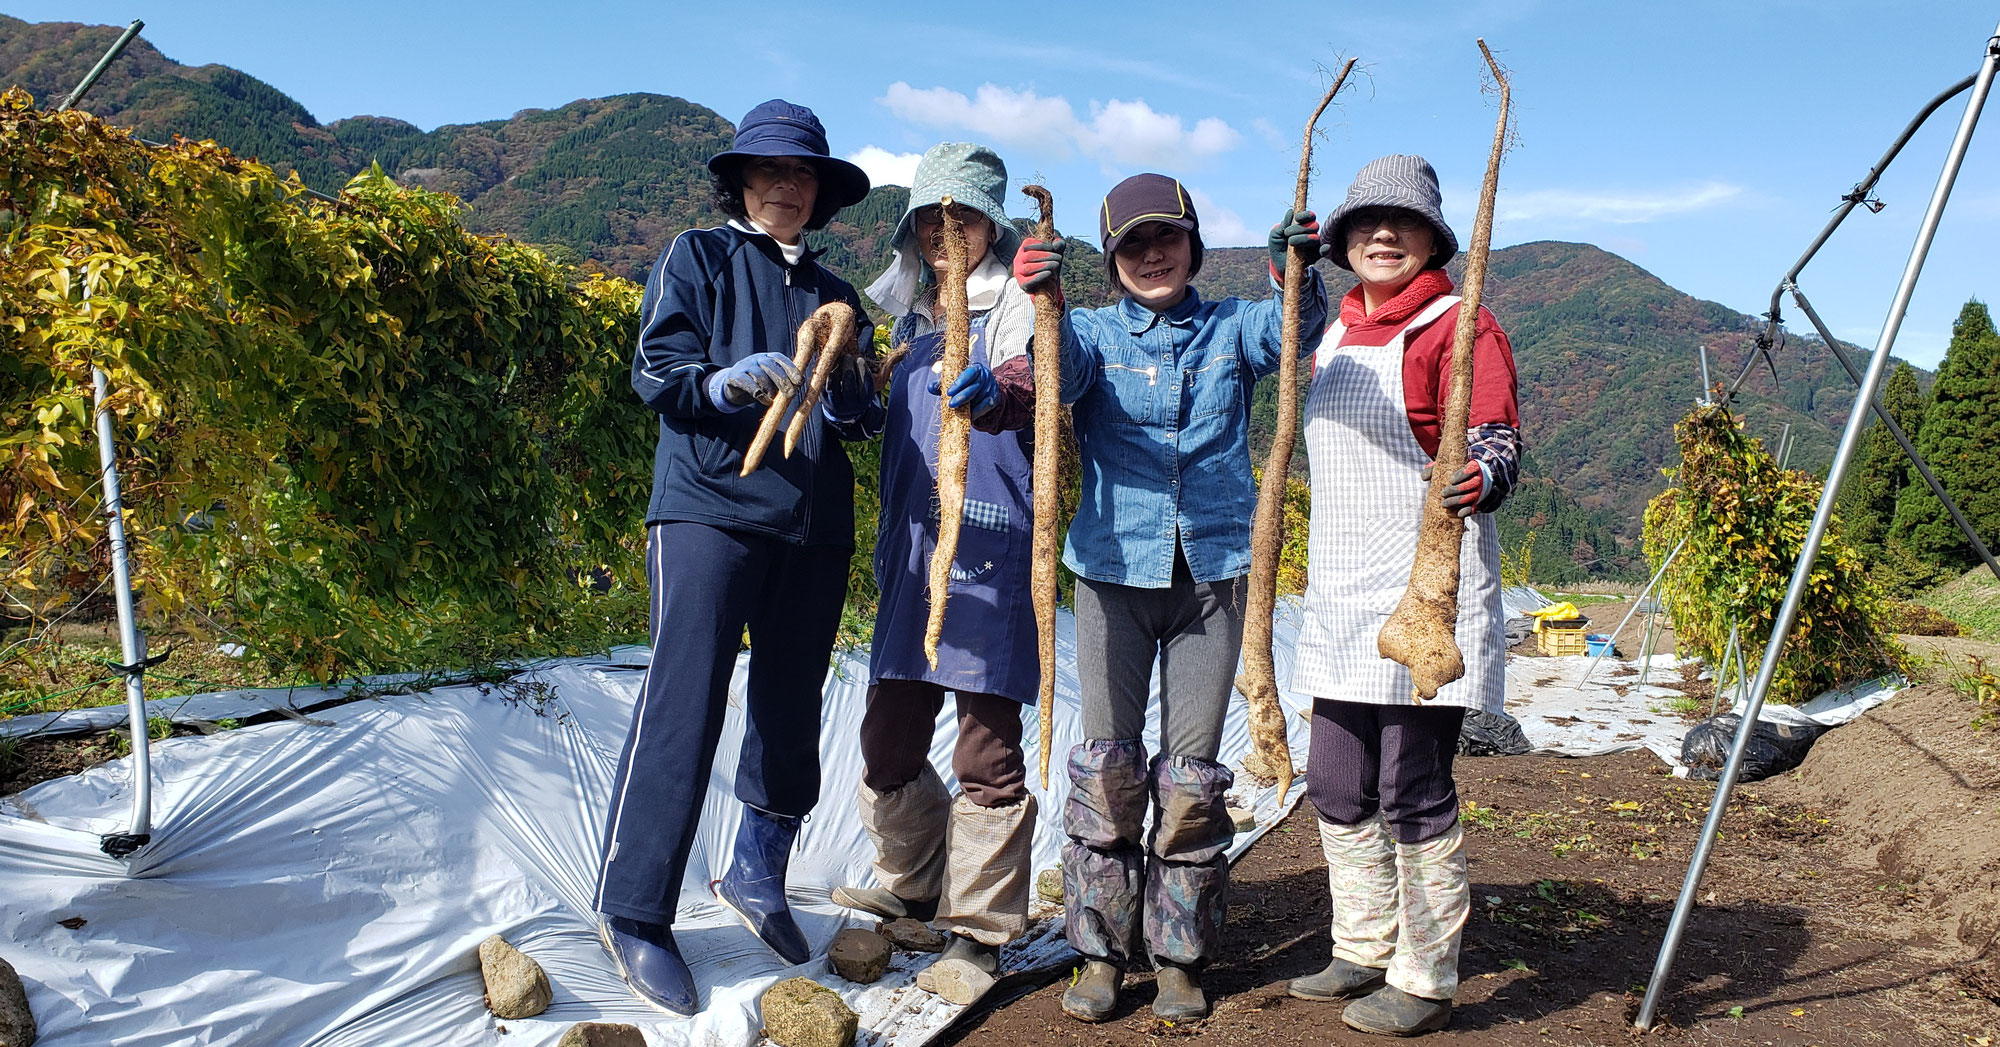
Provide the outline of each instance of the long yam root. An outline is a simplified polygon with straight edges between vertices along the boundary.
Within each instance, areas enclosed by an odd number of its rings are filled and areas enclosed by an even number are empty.
[[[806,385],[801,393],[786,434],[784,456],[788,458],[804,435],[807,425],[820,401],[836,362],[846,356],[859,351],[855,341],[857,321],[853,310],[844,303],[836,302],[823,306],[814,315],[826,312],[829,316],[818,342],[816,357]]]
[[[1276,432],[1262,476],[1254,519],[1243,646],[1244,673],[1236,685],[1246,698],[1253,749],[1244,769],[1260,778],[1275,778],[1280,798],[1286,795],[1295,776],[1271,648],[1279,558],[1284,543],[1282,507],[1298,425],[1298,352],[1301,341],[1301,307],[1309,270],[1319,259],[1292,248],[1285,263],[1280,362],[1278,377]],[[1318,119],[1342,87],[1356,60],[1348,60],[1306,123],[1296,182],[1294,210],[1306,210],[1314,131]]]
[[[1451,379],[1432,476],[1425,496],[1409,586],[1398,606],[1378,634],[1378,653],[1409,667],[1418,701],[1434,698],[1443,686],[1462,677],[1466,669],[1456,638],[1461,553],[1466,522],[1443,506],[1443,496],[1468,458],[1467,429],[1472,388],[1474,335],[1489,253],[1499,169],[1506,144],[1509,109],[1509,82],[1482,39],[1477,43],[1499,88],[1499,112],[1467,260],[1450,361]]]
[[[855,323],[852,310],[846,303],[836,302],[823,305],[802,323],[797,333],[794,364],[802,373],[806,371],[813,356],[825,342],[825,332],[834,324],[836,316],[845,313],[849,339]],[[791,403],[788,397],[777,397],[768,405],[752,442],[746,452],[739,476],[746,477],[759,467]]]
[[[1047,787],[1053,733],[1057,583],[1057,535],[1061,449],[1060,359],[1059,354],[1061,308],[1058,288],[1047,287],[1033,293],[1035,312],[1033,378],[1036,392],[1033,428],[1034,450],[1031,478],[1033,502],[1033,540],[1031,548],[1031,586],[1037,625],[1041,675],[1038,694],[1040,725],[1039,769],[1042,787]],[[1040,212],[1034,235],[1045,242],[1055,240],[1052,197],[1042,185],[1024,185],[1020,191],[1036,201]]]
[[[970,408],[950,408],[948,398],[941,401],[937,475],[939,516],[938,539],[931,558],[929,577],[929,615],[924,642],[925,657],[933,670],[939,662],[937,653],[948,596],[951,569],[962,523],[970,445]],[[970,318],[966,284],[970,266],[967,241],[950,197],[942,197],[945,267],[939,275],[939,299],[945,319],[940,389],[947,392],[967,365],[969,356]]]

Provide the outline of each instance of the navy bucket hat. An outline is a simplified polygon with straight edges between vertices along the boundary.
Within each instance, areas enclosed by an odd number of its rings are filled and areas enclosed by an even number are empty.
[[[831,155],[824,126],[809,108],[774,98],[751,109],[737,126],[731,148],[708,159],[707,168],[712,174],[727,177],[750,158],[792,156],[811,157],[820,174],[820,192],[830,194],[834,210],[860,202],[870,190],[870,179],[860,167]]]
[[[1440,190],[1437,177],[1431,165],[1422,156],[1393,154],[1372,161],[1359,170],[1343,201],[1326,222],[1327,242],[1335,246],[1328,257],[1341,268],[1353,270],[1346,257],[1345,220],[1356,210],[1372,207],[1387,207],[1414,211],[1433,227],[1435,241],[1432,255],[1425,268],[1441,268],[1458,252],[1458,241],[1442,215]]]

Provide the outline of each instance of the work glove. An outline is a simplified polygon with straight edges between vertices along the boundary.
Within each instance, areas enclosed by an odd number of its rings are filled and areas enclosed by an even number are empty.
[[[748,407],[752,402],[767,405],[781,398],[790,399],[802,383],[800,371],[788,356],[773,351],[751,355],[715,373],[708,379],[707,392],[712,402],[727,411]]]
[[[1476,460],[1469,460],[1453,478],[1451,486],[1445,490],[1442,501],[1447,511],[1462,519],[1470,516],[1475,512],[1486,491],[1485,473]],[[1427,482],[1432,478],[1434,463],[1428,463],[1422,468],[1421,478]]]
[[[865,411],[875,396],[872,368],[860,355],[849,355],[837,362],[828,378],[824,396],[827,412],[835,421],[849,422],[859,418]]]
[[[1271,271],[1273,278],[1281,280],[1284,275],[1288,257],[1288,247],[1296,247],[1306,252],[1305,257],[1315,263],[1326,254],[1327,247],[1320,235],[1319,225],[1313,211],[1288,211],[1280,222],[1272,227],[1268,239],[1268,246],[1271,257]]]
[[[1066,240],[1059,237],[1049,242],[1031,237],[1024,240],[1013,260],[1013,275],[1023,290],[1032,292],[1046,288],[1054,290],[1059,304],[1062,299],[1060,277],[1063,255],[1067,248]]]
[[[1000,398],[999,386],[991,368],[983,362],[971,362],[960,374],[950,388],[948,403],[951,408],[971,407],[971,415],[976,418],[988,412],[998,405]],[[938,395],[942,376],[931,382],[930,392]],[[941,363],[933,366],[934,371],[941,372]]]

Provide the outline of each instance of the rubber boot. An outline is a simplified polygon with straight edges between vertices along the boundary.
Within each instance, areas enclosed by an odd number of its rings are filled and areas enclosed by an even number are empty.
[[[1451,999],[1438,1000],[1416,996],[1390,985],[1385,985],[1371,995],[1347,1005],[1342,1012],[1343,1023],[1358,1030],[1378,1035],[1411,1036],[1443,1029],[1448,1025],[1453,1004]]]
[[[1062,1010],[1071,1017],[1088,1022],[1102,1022],[1110,1018],[1117,1005],[1123,975],[1117,967],[1103,960],[1088,959],[1071,984],[1063,993],[1060,1001]]]
[[[1156,1019],[1173,1022],[1190,1021],[1207,1017],[1209,1013],[1209,1005],[1194,970],[1168,963],[1156,971],[1156,996],[1151,1008]]]
[[[863,781],[856,787],[862,825],[877,853],[873,865],[878,887],[837,886],[832,891],[833,902],[889,920],[906,917],[929,923],[936,915],[944,877],[948,813],[952,800],[934,768],[925,765],[918,777],[898,788],[877,793]]]
[[[604,915],[599,920],[600,940],[611,957],[620,976],[640,998],[672,1014],[683,1017],[694,1016],[700,1009],[698,994],[692,974],[680,954],[669,927]]]
[[[963,935],[953,934],[939,959],[917,975],[915,982],[918,989],[935,994],[953,1005],[968,1006],[977,1002],[996,983],[999,966],[999,946],[986,944]]]
[[[810,958],[810,946],[791,913],[785,895],[785,882],[791,850],[802,819],[774,814],[746,805],[735,839],[731,864],[724,876],[710,885],[718,899],[741,918],[754,934],[789,964],[800,965]]]
[[[1395,842],[1379,816],[1349,826],[1320,819],[1318,825],[1323,854],[1327,863],[1332,915],[1332,957],[1326,969],[1288,982],[1288,994],[1301,999],[1328,1001],[1366,994],[1382,987],[1398,940],[1399,891]]]

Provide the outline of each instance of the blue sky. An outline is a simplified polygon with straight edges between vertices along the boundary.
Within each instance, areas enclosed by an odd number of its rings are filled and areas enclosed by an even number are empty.
[[[1677,288],[1753,315],[1838,202],[1923,102],[1976,68],[2000,5],[1953,0],[1894,6],[1845,0],[1690,2],[1211,3],[1001,5],[696,3],[347,2],[330,7],[208,0],[0,0],[0,11],[29,20],[147,21],[146,38],[174,60],[236,66],[291,94],[324,122],[361,113],[401,117],[424,127],[505,117],[520,109],[634,90],[680,95],[735,119],[756,102],[779,95],[814,107],[839,151],[882,173],[909,169],[914,154],[942,139],[993,144],[1016,176],[1050,184],[1064,228],[1087,234],[1103,191],[1125,175],[1148,169],[1175,174],[1196,190],[1210,242],[1253,244],[1289,202],[1302,126],[1339,57],[1358,56],[1363,75],[1322,122],[1312,201],[1324,213],[1362,162],[1387,152],[1420,152],[1440,170],[1452,223],[1467,240],[1494,117],[1474,39],[1483,35],[1512,72],[1519,138],[1502,172],[1496,246],[1550,238],[1593,243],[1631,259]],[[1963,106],[1962,96],[1935,115],[1878,187],[1887,210],[1853,216],[1800,280],[1838,336],[1872,347]],[[2000,100],[1989,104],[1896,348],[1901,356],[1934,366],[1962,302],[2000,290],[1993,250],[2000,227]]]

